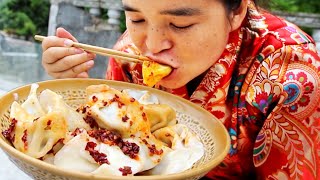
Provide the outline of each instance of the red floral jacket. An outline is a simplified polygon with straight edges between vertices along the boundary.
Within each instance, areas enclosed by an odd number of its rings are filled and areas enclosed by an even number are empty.
[[[230,151],[222,163],[206,175],[213,179],[294,179],[320,179],[320,88],[319,84],[320,78],[320,58],[316,50],[313,40],[296,26],[280,18],[265,12],[257,11],[254,5],[250,2],[247,18],[240,29],[231,33],[229,41],[222,56],[208,71],[195,91],[189,97],[186,88],[170,89],[159,88],[172,93],[181,96],[203,107],[224,123],[231,137]],[[114,59],[110,59],[106,78],[142,84],[141,64],[121,64]],[[138,54],[138,50],[133,45],[127,33],[124,33],[115,47],[116,49]]]

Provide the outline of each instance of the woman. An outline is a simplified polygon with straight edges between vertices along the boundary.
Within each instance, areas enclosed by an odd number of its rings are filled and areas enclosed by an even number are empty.
[[[220,165],[207,174],[208,178],[243,179],[251,178],[264,179],[315,179],[320,176],[320,142],[320,107],[318,103],[320,99],[320,89],[319,85],[320,77],[320,58],[316,51],[313,40],[306,34],[294,25],[257,8],[252,0],[163,0],[159,1],[137,0],[123,0],[128,29],[115,46],[115,49],[145,55],[160,63],[169,65],[174,68],[173,72],[158,83],[158,88],[186,98],[203,107],[224,123],[232,139],[230,152]],[[77,41],[74,37],[60,27],[57,31],[57,37],[48,37],[43,42],[43,65],[49,74],[55,78],[76,77],[88,77],[87,71],[93,66],[94,55],[75,48],[70,47],[70,40]],[[126,64],[111,58],[108,68],[107,79],[120,80],[142,84],[141,64]]]

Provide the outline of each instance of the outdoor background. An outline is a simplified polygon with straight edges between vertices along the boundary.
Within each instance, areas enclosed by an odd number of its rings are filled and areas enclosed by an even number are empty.
[[[80,42],[111,48],[113,44],[125,29],[124,18],[123,13],[119,7],[121,0],[0,0],[0,96],[10,90],[19,86],[39,81],[50,79],[41,66],[41,45],[32,38],[36,34],[45,35],[45,36],[54,34],[54,29],[60,26],[64,27],[75,35]],[[266,0],[260,5],[272,12],[284,15],[292,20],[302,17],[301,28],[309,34],[320,39],[320,25],[313,22],[319,22],[320,14],[320,0]],[[31,179],[19,170],[9,161],[4,153],[0,149],[0,180],[26,180]],[[96,65],[90,73],[91,77],[96,78],[104,78],[107,62],[107,58],[98,56],[96,60]],[[264,2],[268,1],[268,4]]]

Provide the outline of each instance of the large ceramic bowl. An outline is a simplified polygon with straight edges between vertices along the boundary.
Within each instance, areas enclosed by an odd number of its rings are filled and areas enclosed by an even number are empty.
[[[112,87],[120,90],[125,89],[148,90],[154,94],[159,98],[160,103],[164,103],[169,105],[177,111],[177,116],[178,122],[186,125],[196,133],[203,143],[205,147],[205,155],[196,163],[192,169],[179,173],[170,175],[154,176],[114,177],[116,176],[98,176],[86,173],[82,173],[65,170],[26,155],[20,152],[10,145],[1,134],[0,142],[0,146],[8,156],[13,163],[28,175],[35,179],[61,180],[78,179],[100,180],[105,179],[135,179],[144,180],[167,179],[198,179],[202,177],[209,171],[220,163],[227,154],[230,144],[230,139],[226,129],[221,122],[208,112],[198,106],[193,104],[186,100],[162,91],[138,85],[120,82],[94,79],[65,79],[61,80],[54,80],[38,82],[39,86],[38,93],[45,89],[49,89],[54,91],[63,96],[66,102],[70,105],[75,108],[82,103],[84,103],[85,93],[85,88],[90,85],[102,84],[106,84]],[[1,132],[9,127],[10,123],[9,116],[9,110],[12,103],[18,94],[20,104],[27,98],[31,85],[27,85],[13,90],[0,97],[0,130]]]

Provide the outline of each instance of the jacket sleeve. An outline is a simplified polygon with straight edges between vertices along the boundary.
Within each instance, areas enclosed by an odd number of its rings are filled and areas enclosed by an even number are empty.
[[[302,44],[304,45],[286,46],[276,51],[263,61],[259,69],[261,80],[259,83],[252,84],[251,87],[258,88],[260,92],[278,97],[278,101],[274,104],[274,108],[264,110],[271,112],[263,123],[262,127],[254,143],[253,156],[253,162],[256,170],[256,174],[259,179],[316,179],[320,177],[320,94],[320,88],[319,84],[320,80],[320,59],[312,44]],[[255,106],[259,106],[262,101],[256,99]],[[275,74],[279,74],[278,78]],[[262,77],[269,77],[265,79]]]

